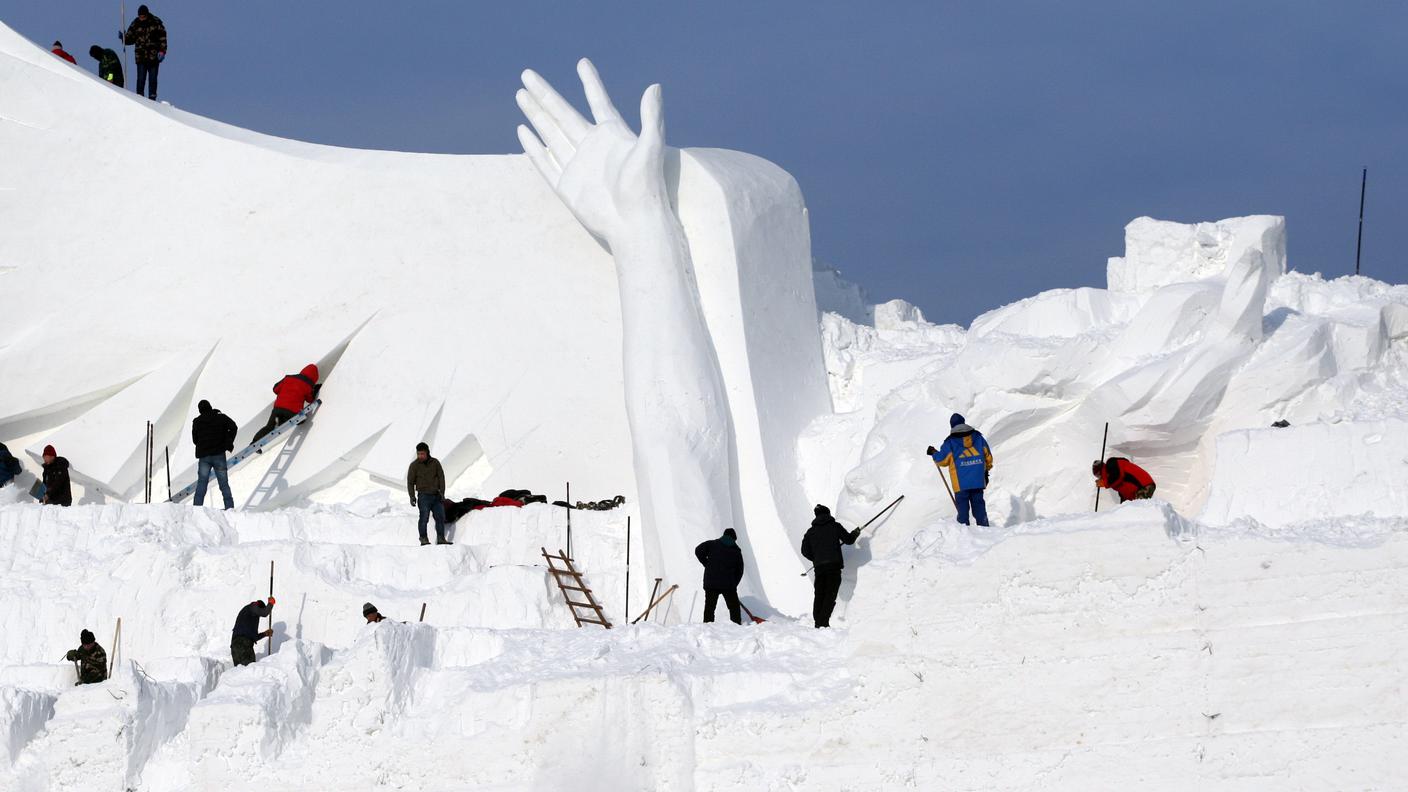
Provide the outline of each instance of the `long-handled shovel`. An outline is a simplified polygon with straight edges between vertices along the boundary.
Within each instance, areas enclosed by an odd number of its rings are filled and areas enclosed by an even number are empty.
[[[859,528],[863,532],[865,528],[869,526],[897,505],[905,496],[901,495],[884,508]],[[813,571],[815,565],[807,567],[808,569],[799,575],[805,577]]]

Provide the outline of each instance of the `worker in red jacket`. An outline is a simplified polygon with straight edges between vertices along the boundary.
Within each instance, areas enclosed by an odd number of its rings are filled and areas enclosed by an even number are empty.
[[[51,53],[73,64],[77,65],[75,58],[70,54],[65,51],[61,42],[56,40],[53,44],[51,51]]]
[[[1092,472],[1096,478],[1097,486],[1113,490],[1118,494],[1121,504],[1131,500],[1148,499],[1152,497],[1156,488],[1156,484],[1148,472],[1126,458],[1113,457],[1103,462],[1096,460],[1092,466]]]
[[[319,372],[316,364],[309,364],[303,368],[299,374],[286,376],[273,386],[273,392],[277,395],[267,423],[254,436],[250,443],[257,442],[279,425],[283,424],[303,409],[305,405],[312,402],[317,398],[320,388],[318,382]]]

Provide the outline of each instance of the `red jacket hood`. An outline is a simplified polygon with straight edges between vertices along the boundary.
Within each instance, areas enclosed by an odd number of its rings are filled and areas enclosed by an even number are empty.
[[[318,383],[319,372],[317,366],[314,364],[309,364],[302,369],[300,373],[315,383]]]

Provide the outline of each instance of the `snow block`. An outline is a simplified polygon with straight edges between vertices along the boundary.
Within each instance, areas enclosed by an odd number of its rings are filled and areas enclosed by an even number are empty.
[[[1408,421],[1390,421],[1327,423],[1228,432],[1217,438],[1216,467],[1212,477],[1211,493],[1200,517],[1203,522],[1221,526],[1246,517],[1274,528],[1318,518],[1369,515],[1381,518],[1408,516],[1408,492],[1402,484],[1408,477]]]
[[[1258,247],[1265,251],[1278,275],[1285,272],[1285,235],[1284,218],[1277,216],[1251,216],[1192,224],[1185,224],[1142,217],[1132,221],[1125,228],[1125,256],[1110,259],[1106,270],[1109,291],[1129,293],[1145,292],[1174,283],[1198,280],[1219,274],[1230,264],[1238,260],[1247,248]]]

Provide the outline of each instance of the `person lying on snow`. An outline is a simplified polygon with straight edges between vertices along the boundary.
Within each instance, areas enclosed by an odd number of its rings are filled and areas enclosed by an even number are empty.
[[[442,501],[446,524],[453,523],[470,512],[488,508],[509,506],[514,507],[521,507],[530,503],[547,503],[546,496],[533,494],[530,490],[509,489],[502,492],[492,500],[469,497],[456,501],[447,498]]]
[[[1156,489],[1156,484],[1148,472],[1129,460],[1121,457],[1111,457],[1103,463],[1097,460],[1092,465],[1092,472],[1096,479],[1096,486],[1113,490],[1118,494],[1121,504],[1128,501],[1152,498]]]

